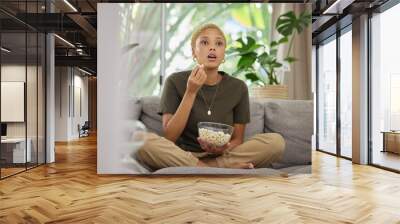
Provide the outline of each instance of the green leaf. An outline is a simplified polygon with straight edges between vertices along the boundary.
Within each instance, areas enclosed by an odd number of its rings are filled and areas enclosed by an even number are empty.
[[[270,46],[271,48],[277,46],[278,44],[278,42],[276,41],[272,41],[270,44]]]
[[[255,62],[257,58],[257,54],[253,52],[252,52],[241,56],[241,57],[238,62],[237,67],[240,69],[245,69],[252,66],[254,62]]]
[[[277,31],[284,36],[288,36],[292,34],[297,25],[297,20],[296,16],[293,11],[289,11],[289,12],[283,14],[279,16],[277,21],[276,24]]]
[[[281,38],[278,43],[280,44],[288,42],[288,38],[289,37],[285,36]]]
[[[299,33],[301,33],[304,29],[306,27],[311,23],[311,14],[306,11],[303,12],[297,17],[293,11],[289,11],[289,12],[283,14],[278,17],[276,24],[276,28],[278,32],[284,36],[288,36],[292,35],[295,30]]]
[[[241,45],[241,47],[236,49],[241,52],[249,51],[250,49],[254,49],[257,45],[255,39],[249,36],[247,36],[246,40],[247,38],[246,44],[242,38],[237,39],[236,41],[240,43]]]
[[[238,42],[241,44],[242,48],[246,45],[243,40],[244,39],[240,38],[235,41]]]
[[[278,62],[277,63],[276,61],[272,64],[274,68],[277,68],[282,67],[282,64]]]
[[[239,53],[239,55],[242,55],[254,52],[255,53],[254,51],[261,47],[263,47],[263,45],[257,44],[256,44],[252,46],[248,49]]]
[[[310,23],[311,25],[311,20],[312,16],[308,11],[304,11],[300,14],[299,19],[299,23],[302,24],[302,25],[304,28],[308,26]]]
[[[289,57],[291,56],[287,57],[285,59],[283,59],[289,63],[292,63],[298,60],[294,57]]]
[[[245,77],[251,81],[251,82],[255,82],[260,81],[260,79],[257,75],[256,73],[249,73],[245,74]]]
[[[270,56],[267,52],[262,53],[259,57],[258,55],[257,61],[262,65],[265,65],[269,63],[270,62],[272,58]]]
[[[271,49],[270,51],[270,55],[273,56],[275,56],[276,58],[277,52],[279,50],[275,49]]]
[[[256,43],[255,39],[249,36],[247,36],[247,45],[250,47],[256,44]]]

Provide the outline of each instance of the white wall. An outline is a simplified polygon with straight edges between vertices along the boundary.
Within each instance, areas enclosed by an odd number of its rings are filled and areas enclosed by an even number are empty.
[[[84,74],[75,68],[69,67],[56,67],[55,87],[55,141],[67,141],[79,138],[78,128],[78,124],[83,125],[84,122],[88,120],[88,77],[82,75]],[[82,111],[80,114],[79,109],[76,105],[80,105],[82,105]],[[80,96],[81,103],[79,103],[78,92],[79,88],[81,97]]]
[[[55,70],[55,141],[68,141],[68,130],[69,104],[68,100],[69,100],[68,90],[69,82],[70,84],[68,73],[68,67],[56,67]]]

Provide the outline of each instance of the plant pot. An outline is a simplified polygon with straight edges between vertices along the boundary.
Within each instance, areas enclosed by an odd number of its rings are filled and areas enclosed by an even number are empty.
[[[287,85],[269,85],[264,87],[256,86],[250,88],[250,96],[254,98],[265,98],[284,99],[288,99],[288,89]]]

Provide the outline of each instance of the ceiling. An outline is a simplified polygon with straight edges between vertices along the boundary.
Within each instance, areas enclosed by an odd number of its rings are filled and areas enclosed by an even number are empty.
[[[336,31],[341,29],[351,24],[353,19],[353,18],[365,13],[373,12],[381,6],[390,0],[313,0],[313,7],[312,32],[313,44],[319,43],[321,41],[336,33]]]
[[[27,58],[32,58],[36,54],[38,44],[32,38],[36,37],[37,33],[50,32],[56,33],[55,42],[56,66],[78,66],[87,70],[95,74],[96,72],[97,20],[97,3],[107,1],[85,0],[71,0],[67,1],[61,0],[48,0],[46,9],[46,1],[29,0],[25,1],[11,0],[0,0],[0,18],[2,34],[2,46],[6,46],[13,51],[7,54],[2,54],[4,60],[17,61],[27,54]],[[26,41],[25,35],[26,29],[28,33]],[[44,46],[40,43],[39,47],[40,49]],[[28,32],[36,33],[34,35]]]

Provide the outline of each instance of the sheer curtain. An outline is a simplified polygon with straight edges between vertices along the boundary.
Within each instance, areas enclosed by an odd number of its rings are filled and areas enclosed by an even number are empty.
[[[125,77],[121,79],[127,81],[121,84],[128,92],[129,96],[137,97],[153,95],[153,91],[158,89],[159,84],[160,66],[161,40],[160,36],[161,34],[160,24],[161,26],[161,16],[162,4],[144,3],[136,3],[134,4],[120,4],[120,13],[121,25],[119,37],[122,49],[122,53],[123,67],[121,72]]]

